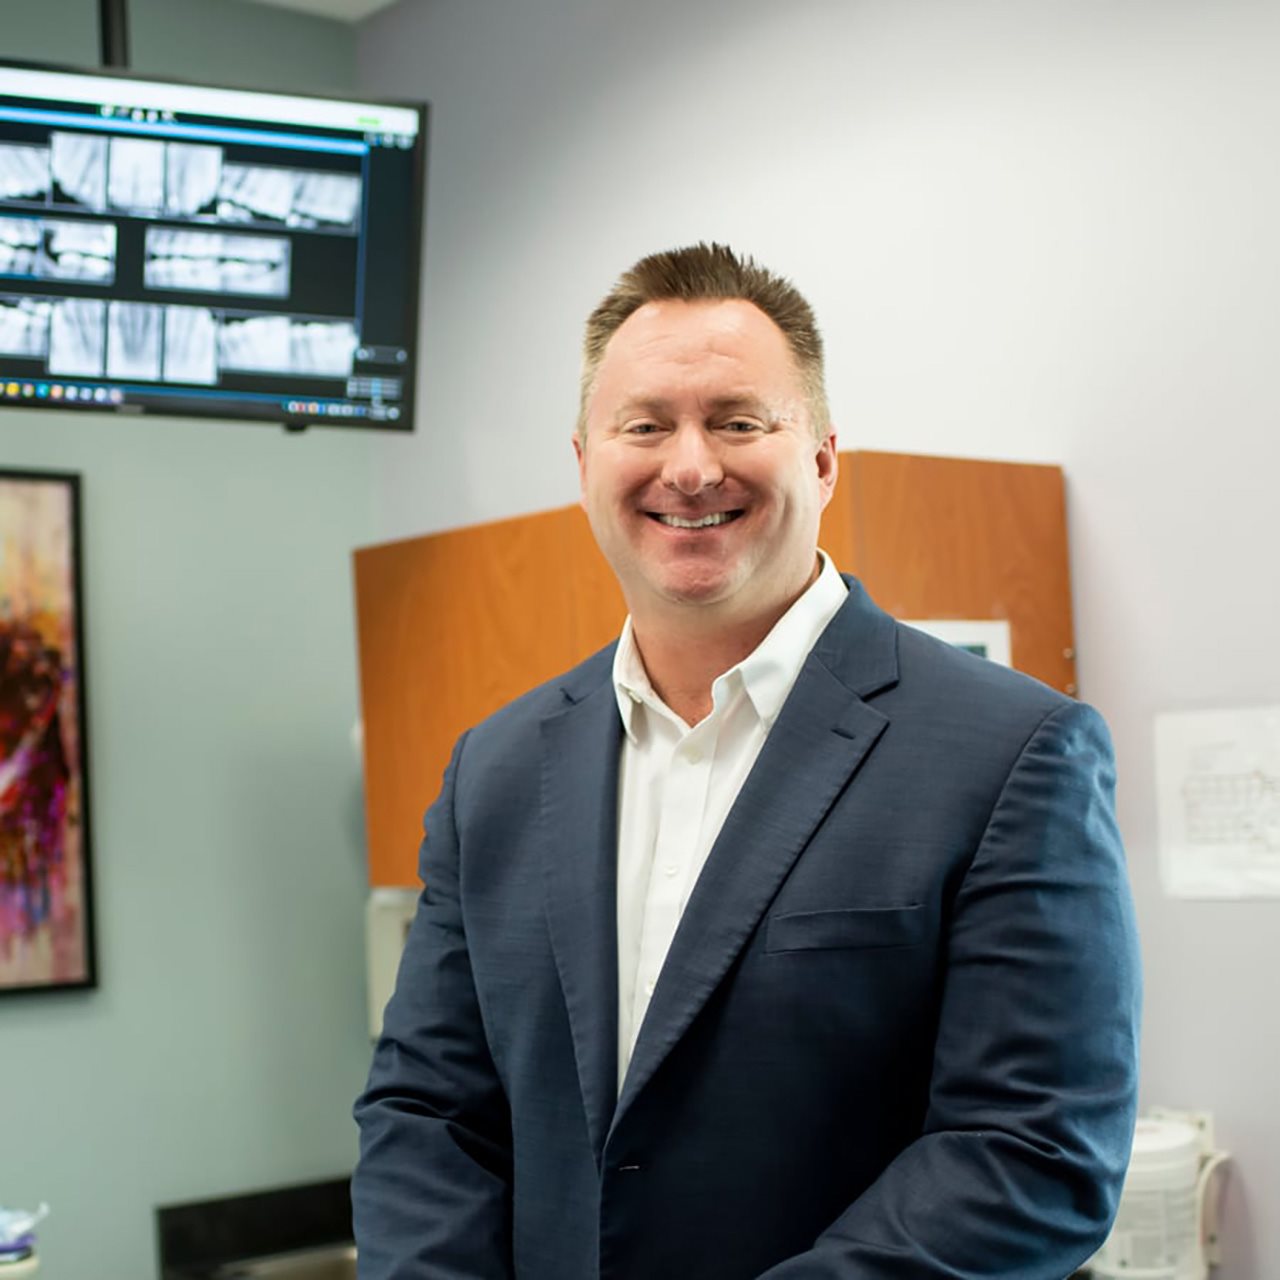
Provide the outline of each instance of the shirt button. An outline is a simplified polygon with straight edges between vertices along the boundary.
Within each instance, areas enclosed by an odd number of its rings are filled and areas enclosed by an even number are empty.
[[[646,996],[652,996],[654,992],[656,984],[654,980],[646,980],[644,984],[644,989]]]
[[[694,765],[698,764],[703,758],[702,753],[697,747],[690,747],[686,753],[686,758],[689,764]]]
[[[674,877],[677,873],[678,869],[678,865],[674,863],[668,863],[663,868],[664,875],[668,877]]]

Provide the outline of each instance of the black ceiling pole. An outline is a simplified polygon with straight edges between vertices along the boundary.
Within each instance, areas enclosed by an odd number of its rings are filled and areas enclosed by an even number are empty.
[[[102,65],[106,68],[126,69],[129,65],[127,0],[99,0],[101,52]]]

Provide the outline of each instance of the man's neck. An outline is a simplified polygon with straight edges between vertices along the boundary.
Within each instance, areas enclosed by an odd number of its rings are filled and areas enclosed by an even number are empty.
[[[651,686],[666,705],[690,726],[698,723],[712,712],[712,686],[717,678],[753,653],[779,620],[819,576],[820,560],[812,575],[794,595],[780,602],[776,609],[742,620],[718,614],[718,610],[675,606],[656,616],[639,617],[632,611],[632,634]]]
[[[633,622],[633,638],[653,689],[667,706],[689,725],[697,724],[712,711],[712,685],[717,678],[750,655],[763,640],[775,622],[774,618],[747,629],[678,633],[666,628],[641,629]]]

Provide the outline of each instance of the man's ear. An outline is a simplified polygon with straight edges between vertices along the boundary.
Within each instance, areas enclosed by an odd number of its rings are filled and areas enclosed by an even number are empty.
[[[580,491],[579,504],[585,508],[586,464],[586,457],[585,444],[580,433],[575,430],[572,439],[573,447],[578,466]]]
[[[832,429],[819,445],[815,457],[818,472],[821,505],[824,509],[831,499],[838,477],[837,433]]]

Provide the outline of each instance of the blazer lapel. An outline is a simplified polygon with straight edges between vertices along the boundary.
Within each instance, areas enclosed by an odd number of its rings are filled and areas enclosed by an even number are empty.
[[[850,597],[812,651],[706,861],[670,948],[638,1037],[615,1113],[619,1118],[693,1020],[746,944],[801,851],[888,724],[888,718],[861,699],[897,681],[896,624],[871,603],[857,583],[850,580]]]
[[[616,847],[618,766],[622,727],[610,675],[611,649],[571,675],[564,690],[570,706],[542,721],[545,903],[555,960],[566,1002],[590,1138],[598,1164],[617,1096],[617,1008]],[[600,679],[596,663],[605,667]]]

